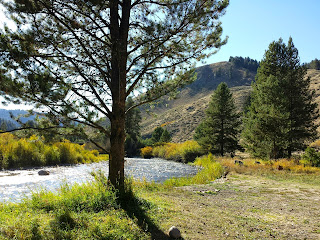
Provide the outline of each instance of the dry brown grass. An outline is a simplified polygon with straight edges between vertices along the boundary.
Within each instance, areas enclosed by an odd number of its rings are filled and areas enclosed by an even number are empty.
[[[320,239],[320,225],[318,220],[320,215],[320,210],[318,206],[320,191],[320,185],[312,185],[295,181],[292,182],[281,179],[274,180],[267,177],[241,174],[233,172],[225,178],[218,180],[206,185],[196,185],[176,188],[175,191],[159,191],[143,193],[142,196],[151,202],[156,203],[163,212],[162,218],[159,219],[160,227],[165,232],[170,226],[175,225],[181,230],[183,239],[197,240],[202,239],[210,240],[219,239]]]
[[[270,174],[282,172],[296,173],[298,174],[302,173],[309,174],[320,174],[320,168],[314,167],[309,166],[303,163],[301,163],[295,159],[281,159],[277,160],[263,161],[251,158],[242,159],[243,165],[235,164],[236,159],[227,158],[223,158],[219,157],[221,158],[217,158],[218,162],[219,162],[229,170],[227,171],[233,171],[237,173],[253,174],[257,175],[258,174],[266,174],[266,173]]]

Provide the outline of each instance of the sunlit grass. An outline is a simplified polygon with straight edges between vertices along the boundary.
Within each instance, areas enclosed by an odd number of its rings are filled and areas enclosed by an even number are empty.
[[[295,160],[282,159],[277,161],[260,161],[256,159],[245,159],[241,165],[234,163],[236,159],[216,157],[209,155],[197,158],[193,164],[199,167],[199,172],[194,176],[170,179],[161,184],[144,180],[138,181],[131,179],[127,180],[127,188],[125,197],[119,199],[113,188],[109,185],[108,180],[102,172],[97,172],[93,174],[95,181],[73,185],[63,184],[57,192],[38,191],[33,193],[32,197],[24,199],[21,203],[16,204],[10,203],[0,203],[0,239],[152,239],[151,234],[154,229],[167,228],[170,223],[170,219],[178,213],[176,207],[165,195],[177,191],[183,191],[177,187],[189,185],[209,183],[225,174],[226,171],[238,173],[245,175],[260,175],[267,178],[279,181],[291,181],[320,186],[320,168],[312,168]],[[102,159],[106,159],[108,155],[98,155]],[[191,193],[180,193],[186,196]],[[283,170],[278,170],[280,165]]]
[[[312,167],[304,162],[303,160],[298,161],[297,159],[284,159],[264,161],[259,159],[251,159],[253,158],[242,159],[243,165],[240,165],[235,162],[237,159],[228,158],[224,157],[220,157],[216,159],[221,165],[225,167],[227,171],[232,171],[236,173],[243,174],[256,175],[265,176],[271,179],[275,179],[281,181],[295,181],[303,183],[307,183],[311,184],[320,185],[320,168]]]
[[[167,180],[163,184],[150,183],[146,181],[134,181],[134,185],[139,188],[155,189],[159,190],[165,188],[165,189],[174,187],[190,185],[195,184],[205,184],[210,182],[222,176],[224,172],[224,169],[220,163],[216,161],[213,155],[209,154],[209,155],[197,158],[193,165],[198,166],[200,171],[194,176],[189,176],[177,178],[174,177]]]
[[[94,173],[95,181],[79,185],[75,184],[71,186],[65,184],[55,193],[43,191],[33,193],[32,197],[24,200],[22,203],[14,204],[6,204],[2,203],[0,206],[0,239],[148,239],[148,233],[142,230],[137,223],[137,219],[131,218],[122,207],[118,200],[116,192],[110,185],[106,177],[100,172]]]

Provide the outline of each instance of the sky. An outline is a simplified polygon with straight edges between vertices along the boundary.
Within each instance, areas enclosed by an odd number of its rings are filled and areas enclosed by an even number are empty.
[[[299,52],[300,60],[302,63],[309,62],[316,58],[320,59],[320,1],[318,0],[230,0],[230,4],[227,8],[224,16],[220,18],[223,29],[223,35],[229,37],[227,44],[222,47],[219,52],[206,61],[209,64],[222,61],[228,61],[230,56],[237,56],[248,57],[260,61],[271,42],[276,41],[281,37],[286,44],[291,35],[295,46]]]
[[[226,14],[220,19],[222,23],[224,37],[228,36],[228,41],[217,53],[206,60],[206,64],[209,64],[222,61],[228,61],[230,56],[237,56],[248,57],[260,61],[271,42],[282,38],[286,44],[291,35],[294,45],[298,49],[301,63],[309,62],[316,58],[320,59],[320,30],[319,26],[320,22],[320,0],[230,0],[230,3],[226,10]],[[6,19],[0,13],[0,26],[1,28]],[[12,105],[5,107],[0,103],[0,108],[4,108],[13,109]],[[25,108],[20,106],[15,108]]]

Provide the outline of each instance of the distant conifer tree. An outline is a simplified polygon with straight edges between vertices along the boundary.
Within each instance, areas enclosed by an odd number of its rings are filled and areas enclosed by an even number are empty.
[[[162,133],[161,137],[160,138],[160,142],[166,143],[171,141],[172,139],[170,132],[165,128],[163,132]]]
[[[219,154],[223,157],[225,153],[232,153],[239,148],[238,139],[239,127],[241,123],[240,120],[239,115],[236,111],[236,108],[232,94],[229,89],[226,83],[220,83],[211,98],[208,109],[206,111],[206,116],[203,122],[197,127],[196,132],[194,136],[195,140],[203,147],[210,152]]]

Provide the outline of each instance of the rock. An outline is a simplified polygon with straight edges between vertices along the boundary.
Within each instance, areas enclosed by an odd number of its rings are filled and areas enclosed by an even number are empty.
[[[42,176],[45,175],[49,175],[50,173],[50,171],[46,170],[40,170],[38,173],[38,175]]]
[[[172,238],[176,239],[181,237],[181,233],[180,231],[177,227],[173,226],[169,229],[169,236]]]

